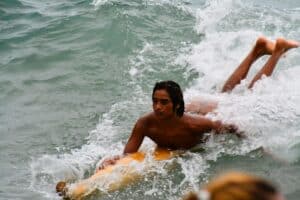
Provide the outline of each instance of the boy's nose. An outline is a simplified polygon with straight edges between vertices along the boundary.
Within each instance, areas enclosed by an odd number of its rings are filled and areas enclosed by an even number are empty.
[[[160,103],[157,103],[155,106],[156,111],[157,110],[161,110],[162,107]]]

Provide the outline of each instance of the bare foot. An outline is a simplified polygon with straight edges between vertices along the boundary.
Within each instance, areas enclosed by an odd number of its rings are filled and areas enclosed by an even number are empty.
[[[266,37],[262,36],[258,38],[255,45],[253,50],[258,57],[265,55],[271,55],[273,52],[275,48],[275,46],[274,42],[271,42],[273,41],[267,39]]]
[[[287,40],[283,38],[278,38],[276,41],[275,49],[276,53],[277,51],[281,53],[285,53],[287,51],[292,48],[296,48],[299,47],[300,43],[296,41],[292,40]]]

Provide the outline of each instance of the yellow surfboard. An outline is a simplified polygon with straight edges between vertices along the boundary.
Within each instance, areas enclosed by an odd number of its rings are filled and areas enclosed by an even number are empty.
[[[138,152],[129,154],[122,158],[117,160],[115,164],[106,166],[106,167],[96,172],[95,174],[88,178],[75,183],[69,184],[63,181],[58,182],[56,186],[56,191],[65,199],[81,199],[89,195],[94,192],[100,188],[102,188],[107,192],[111,192],[116,190],[136,180],[141,174],[137,168],[133,167],[134,164],[140,163],[145,160],[146,154],[142,152]],[[153,157],[155,161],[167,160],[178,154],[173,151],[170,151],[165,149],[161,149],[157,148],[153,153]]]

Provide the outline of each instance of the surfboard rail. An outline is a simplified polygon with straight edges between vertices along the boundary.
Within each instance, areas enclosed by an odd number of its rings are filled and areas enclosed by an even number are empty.
[[[58,182],[56,186],[56,192],[65,199],[81,199],[87,196],[103,187],[106,192],[111,192],[119,189],[123,186],[125,186],[133,182],[139,178],[142,174],[135,168],[131,166],[135,164],[141,163],[145,160],[146,154],[145,152],[134,152],[136,153],[129,154],[117,160],[115,164],[109,165],[99,170],[93,175],[86,179],[73,183],[67,183],[63,181]],[[160,161],[169,159],[175,156],[177,152],[164,149],[158,148],[152,153],[154,161]],[[99,182],[103,183],[103,185],[99,185]]]

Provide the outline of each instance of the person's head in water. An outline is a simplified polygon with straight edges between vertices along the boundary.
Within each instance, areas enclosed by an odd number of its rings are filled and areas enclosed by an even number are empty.
[[[168,94],[173,104],[173,110],[176,114],[176,115],[180,117],[183,115],[184,111],[184,101],[182,91],[180,87],[176,82],[172,81],[168,80],[170,81],[165,81],[157,82],[154,87],[153,89],[152,98],[154,101],[154,95],[157,90],[165,90]]]
[[[191,193],[183,200],[285,200],[281,193],[277,189],[277,188],[267,181],[259,177],[254,176],[243,173],[237,172],[229,173],[222,176],[214,180],[206,185],[203,189],[198,192]]]

